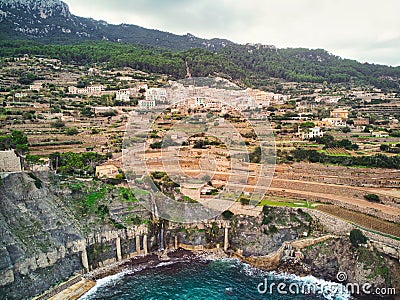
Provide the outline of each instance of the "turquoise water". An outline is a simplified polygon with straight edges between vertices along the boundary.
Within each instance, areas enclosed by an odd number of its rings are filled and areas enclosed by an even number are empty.
[[[99,281],[96,287],[81,299],[87,300],[102,299],[131,299],[152,300],[171,299],[175,300],[186,299],[227,299],[231,300],[240,299],[349,299],[349,295],[345,293],[339,293],[334,290],[341,285],[334,284],[319,280],[313,277],[300,278],[295,276],[285,276],[272,273],[253,268],[236,260],[219,260],[206,263],[197,262],[193,263],[183,262],[170,264],[161,262],[157,267],[146,270],[127,272],[106,278]],[[297,294],[296,286],[301,291],[301,286],[307,283],[315,285],[323,286],[325,290],[325,295],[319,294]],[[280,283],[286,287],[280,290],[288,294],[278,293],[276,286]],[[305,288],[305,292],[314,290]],[[291,283],[292,289],[288,290]],[[328,294],[328,290],[333,291]]]

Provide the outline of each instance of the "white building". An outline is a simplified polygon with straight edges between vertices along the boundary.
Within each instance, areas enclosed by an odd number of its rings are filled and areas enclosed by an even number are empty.
[[[209,100],[211,101],[207,101],[206,106],[206,108],[213,110],[220,110],[222,105],[221,106],[221,102],[219,101]]]
[[[322,102],[326,103],[335,104],[333,103],[338,103],[341,98],[340,96],[318,96],[315,98],[315,102],[318,103]]]
[[[35,83],[31,85],[30,86],[29,90],[34,91],[35,91],[39,92],[42,88],[42,84],[40,83]]]
[[[332,127],[345,127],[347,123],[340,118],[324,118],[320,123],[325,126]]]
[[[253,97],[240,97],[233,100],[232,101],[232,105],[236,108],[240,110],[254,109],[258,107]]]
[[[99,85],[95,86],[91,86],[83,88],[78,88],[74,86],[70,86],[68,89],[69,94],[84,95],[101,95],[101,94],[105,89],[106,88],[102,85]]]
[[[116,92],[116,100],[119,101],[129,102],[130,100],[130,94],[131,94],[130,90],[120,90]]]
[[[200,98],[196,98],[196,106],[200,107],[204,107],[205,103],[204,99],[205,100],[206,99]]]
[[[20,99],[28,96],[27,93],[15,93],[15,98],[19,98]]]
[[[313,139],[319,137],[323,137],[324,133],[321,129],[320,127],[309,128],[308,132],[303,132],[302,134],[302,138],[303,140],[308,139]]]
[[[389,137],[389,133],[382,131],[378,131],[380,132],[373,132],[370,134],[374,137]]]
[[[140,100],[139,103],[139,107],[143,109],[150,109],[155,107],[156,105],[155,100]]]
[[[121,76],[116,78],[119,80],[122,81],[132,81],[134,80],[133,77],[129,76]]]
[[[119,171],[117,167],[113,165],[109,164],[111,165],[108,165],[96,166],[96,171],[95,173],[97,178],[115,178],[119,173]]]
[[[163,102],[167,101],[167,93],[166,89],[162,88],[151,88],[146,91],[146,100],[149,101],[158,101]]]

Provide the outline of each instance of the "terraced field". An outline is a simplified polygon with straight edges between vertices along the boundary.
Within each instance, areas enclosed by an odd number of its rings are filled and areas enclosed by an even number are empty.
[[[336,156],[348,156],[350,155],[348,151],[344,148],[330,148],[326,149],[326,154]]]
[[[332,205],[319,205],[315,208],[318,210],[329,214],[353,223],[368,229],[386,234],[400,238],[400,224],[398,224],[382,220],[365,214],[353,211],[336,206]]]

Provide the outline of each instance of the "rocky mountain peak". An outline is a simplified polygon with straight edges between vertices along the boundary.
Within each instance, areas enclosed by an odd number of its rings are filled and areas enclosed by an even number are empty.
[[[50,43],[67,42],[73,42],[89,40],[108,40],[114,42],[124,42],[147,45],[179,50],[194,48],[201,48],[217,50],[232,42],[218,39],[209,40],[198,38],[190,34],[182,36],[156,30],[148,29],[133,25],[124,24],[118,25],[113,25],[103,21],[98,21],[93,19],[76,16],[70,13],[68,5],[60,0],[0,0],[0,37],[7,39],[32,39]]]
[[[0,0],[0,6],[1,10],[12,11],[25,11],[25,13],[30,14],[37,18],[42,19],[46,19],[53,16],[57,16],[70,17],[69,8],[67,4],[59,0]]]

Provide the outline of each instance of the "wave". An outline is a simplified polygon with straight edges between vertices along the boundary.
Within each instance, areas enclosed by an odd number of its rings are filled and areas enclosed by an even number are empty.
[[[106,286],[114,286],[122,280],[127,274],[131,273],[131,270],[127,271],[125,271],[117,274],[105,277],[106,278],[99,279],[96,281],[96,285],[85,294],[81,297],[80,296],[79,300],[88,300],[90,296],[96,294],[99,288]]]
[[[248,264],[239,261],[238,263],[242,265],[242,271],[248,276],[255,278],[261,278],[259,277],[267,278],[270,280],[278,280],[286,282],[295,283],[299,283],[299,286],[303,286],[314,287],[323,295],[325,299],[332,300],[344,300],[351,299],[351,294],[344,285],[334,282],[329,281],[322,279],[317,278],[311,275],[309,275],[302,277],[294,274],[284,273],[279,273],[275,271],[267,271],[256,268]]]
[[[191,262],[187,260],[184,261],[181,260],[177,261],[171,261],[161,262],[154,266],[147,264],[138,265],[131,269],[112,275],[96,280],[96,285],[85,294],[77,300],[89,300],[91,296],[96,294],[99,289],[103,287],[109,287],[114,286],[120,283],[123,278],[128,275],[131,275],[146,269],[151,269],[171,265],[182,262]]]
[[[237,259],[227,258],[219,259],[208,259],[206,260],[212,264],[216,264],[214,267],[220,270],[226,268],[227,273],[232,268],[237,268],[238,271],[249,277],[259,280],[260,282],[266,278],[269,282],[284,282],[289,286],[290,284],[294,284],[299,287],[308,286],[316,287],[318,293],[328,300],[346,300],[351,299],[351,295],[348,291],[345,286],[341,284],[320,279],[310,275],[303,277],[297,275],[285,273],[280,273],[273,271],[267,271],[260,269],[254,267]],[[97,281],[95,286],[87,293],[78,300],[88,300],[97,293],[100,288],[112,288],[120,283],[125,276],[134,274],[145,269],[161,268],[167,266],[173,265],[177,263],[190,262],[179,260],[177,261],[169,261],[161,262],[155,265],[148,265],[146,264],[137,266],[133,269],[127,270],[118,274],[106,277]],[[206,261],[203,257],[200,261]]]
[[[175,264],[179,262],[183,262],[181,261],[168,261],[164,262],[161,262],[155,266],[155,268],[160,267],[167,266]]]

